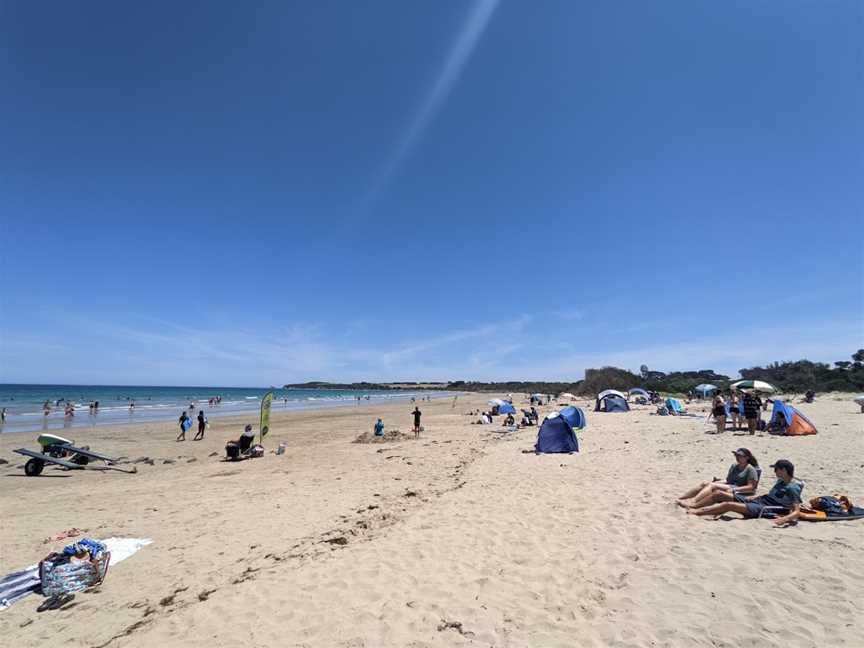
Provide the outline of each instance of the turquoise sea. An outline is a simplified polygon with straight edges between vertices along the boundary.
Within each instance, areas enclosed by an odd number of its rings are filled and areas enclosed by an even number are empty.
[[[369,402],[390,402],[430,396],[434,398],[451,395],[444,392],[404,391],[292,389],[213,387],[188,387],[0,384],[0,408],[6,408],[6,420],[0,427],[2,433],[51,430],[167,420],[176,420],[183,410],[203,410],[208,417],[248,414],[257,416],[261,398],[269,391],[274,391],[273,411],[349,406]],[[44,415],[43,406],[47,400],[50,406],[49,415]],[[90,403],[99,402],[97,413],[92,413]],[[66,415],[65,411],[68,404],[73,406],[73,415]],[[221,396],[221,403],[208,402]]]

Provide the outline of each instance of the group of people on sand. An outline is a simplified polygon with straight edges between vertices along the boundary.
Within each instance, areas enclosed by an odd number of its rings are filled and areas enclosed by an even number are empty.
[[[757,392],[748,389],[740,394],[734,390],[727,394],[728,400],[719,392],[713,397],[711,415],[714,419],[717,433],[722,433],[726,430],[727,416],[727,405],[733,431],[746,428],[751,436],[760,428],[761,413],[772,401],[768,399],[762,400]]]
[[[422,429],[421,424],[422,412],[416,404],[414,409],[411,413],[413,418],[413,425],[412,430],[414,434],[415,438],[419,438]],[[380,437],[384,436],[384,429],[385,427],[382,418],[377,418],[377,420],[373,427],[374,436]]]
[[[725,481],[702,482],[689,490],[677,500],[678,504],[686,509],[688,514],[703,516],[710,515],[719,515],[730,512],[740,513],[745,519],[774,518],[774,524],[780,526],[794,521],[799,517],[803,484],[794,478],[795,467],[788,459],[780,459],[771,465],[777,480],[768,493],[760,496],[756,495],[761,476],[761,470],[755,457],[748,448],[739,448],[733,452],[736,461],[729,468]]]
[[[192,420],[185,409],[178,420],[180,431],[175,441],[185,441],[187,428],[192,424],[187,422]],[[199,410],[197,418],[198,424],[198,430],[192,441],[203,440],[208,421],[203,410]]]

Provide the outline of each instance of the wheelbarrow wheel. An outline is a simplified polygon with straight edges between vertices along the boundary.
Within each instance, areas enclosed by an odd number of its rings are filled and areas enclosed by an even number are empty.
[[[44,467],[45,463],[42,459],[32,458],[26,462],[24,469],[27,476],[36,476],[40,475]]]

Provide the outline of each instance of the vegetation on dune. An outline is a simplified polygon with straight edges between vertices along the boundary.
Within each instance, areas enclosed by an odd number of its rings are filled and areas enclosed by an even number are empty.
[[[708,370],[666,373],[649,369],[643,364],[638,374],[617,367],[587,368],[584,380],[571,382],[523,381],[487,382],[458,380],[447,383],[412,383],[419,388],[454,391],[558,394],[567,392],[591,397],[605,389],[617,389],[623,391],[636,387],[663,393],[686,393],[700,384],[712,384],[725,390],[736,379]],[[742,379],[758,379],[769,383],[784,392],[803,392],[811,389],[817,392],[838,391],[864,391],[864,349],[860,349],[851,356],[851,361],[836,361],[833,365],[805,360],[772,363],[766,366],[739,369]],[[410,383],[403,381],[396,383],[371,383],[367,382],[344,384],[320,382],[286,385],[287,388],[346,389],[354,390],[403,389]]]

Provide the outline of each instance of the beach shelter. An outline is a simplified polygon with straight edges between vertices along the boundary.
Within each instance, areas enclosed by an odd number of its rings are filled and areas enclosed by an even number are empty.
[[[556,412],[549,415],[545,418],[539,430],[535,447],[535,453],[569,453],[578,452],[578,442],[573,429],[565,418]]]
[[[606,390],[602,391],[597,395],[597,400],[602,400],[609,396],[616,396],[626,400],[626,395],[619,391],[611,389]]]
[[[684,413],[684,409],[680,401],[677,399],[669,397],[665,401],[666,406],[670,413],[676,415]]]
[[[650,398],[650,396],[646,390],[642,388],[633,388],[628,391],[628,396],[643,396],[646,398]]]
[[[766,382],[758,380],[741,380],[731,384],[731,388],[738,390],[752,389],[758,392],[772,392],[776,391],[775,387]]]
[[[705,397],[719,389],[717,386],[710,384],[701,384],[694,387],[694,391],[701,396]]]
[[[576,400],[577,398],[576,396],[570,393],[565,392],[565,393],[560,394],[558,398],[560,399],[567,400]]]
[[[506,403],[498,406],[498,414],[516,414],[516,409],[512,404],[504,402]]]
[[[586,424],[586,418],[582,409],[577,407],[569,406],[560,410],[559,415],[566,420],[574,430],[584,428]]]
[[[770,425],[771,428],[779,431],[782,430],[785,435],[792,436],[808,435],[817,434],[815,426],[805,415],[791,405],[780,400],[774,401]]]
[[[607,395],[602,398],[598,398],[595,411],[616,412],[623,412],[630,411],[629,405],[623,395],[616,395]]]
[[[505,401],[501,399],[492,399],[488,401],[487,400],[487,404],[494,407],[495,406],[500,406],[505,404]]]

